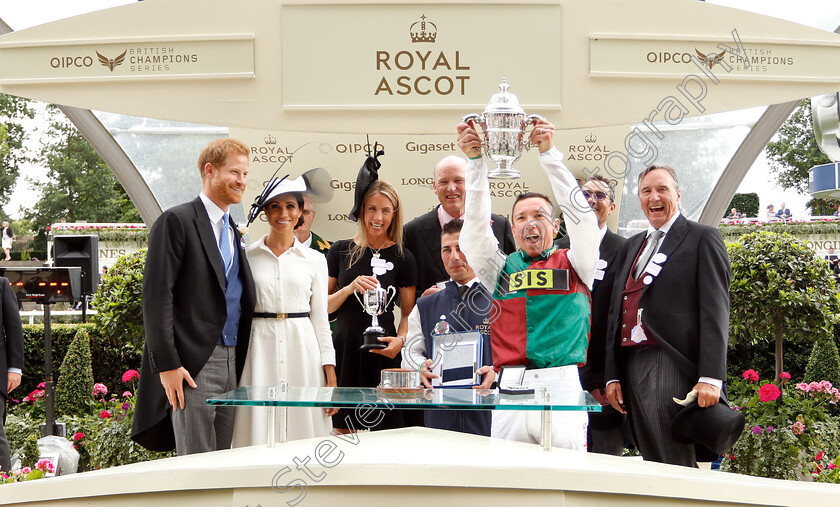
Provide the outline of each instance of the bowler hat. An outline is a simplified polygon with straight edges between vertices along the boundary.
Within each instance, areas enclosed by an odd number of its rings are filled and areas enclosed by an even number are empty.
[[[715,455],[719,455],[730,449],[740,437],[745,425],[745,418],[743,414],[731,408],[722,396],[720,402],[705,408],[701,407],[694,401],[680,410],[674,417],[671,423],[672,437],[678,442],[689,444],[699,444],[711,450]]]

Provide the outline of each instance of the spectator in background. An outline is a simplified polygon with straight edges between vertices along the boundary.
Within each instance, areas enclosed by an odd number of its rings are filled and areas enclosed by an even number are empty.
[[[780,207],[776,214],[776,217],[782,219],[787,220],[791,219],[791,214],[790,210],[786,207],[784,202],[782,202]]]
[[[2,221],[2,249],[5,255],[5,261],[10,261],[11,259],[10,252],[14,236],[14,234],[10,226],[8,221]]]
[[[9,472],[11,468],[9,444],[4,429],[6,401],[9,393],[19,386],[21,381],[22,369],[24,365],[23,348],[23,336],[18,307],[18,302],[7,278],[0,277],[0,332],[4,339],[0,346],[0,361],[5,367],[7,374],[7,383],[0,383],[0,470]]]
[[[732,207],[730,213],[726,218],[731,220],[740,219],[744,216],[741,212],[740,214],[735,207]]]
[[[766,218],[769,222],[770,221],[775,218],[776,218],[776,213],[774,209],[774,205],[770,204],[767,208]]]
[[[293,232],[300,243],[325,255],[328,251],[331,245],[329,242],[323,239],[315,233],[310,230],[313,223],[316,212],[312,206],[311,197],[307,194],[303,194],[304,203],[303,212],[303,223]]]

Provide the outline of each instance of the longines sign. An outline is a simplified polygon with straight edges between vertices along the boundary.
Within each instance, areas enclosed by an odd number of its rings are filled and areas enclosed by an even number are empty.
[[[380,5],[373,11],[353,5],[286,5],[283,12],[283,103],[285,109],[354,109],[442,105],[485,104],[489,96],[496,91],[490,83],[498,83],[505,74],[520,76],[533,75],[536,67],[523,51],[525,46],[518,35],[500,36],[499,44],[488,48],[473,31],[508,26],[506,10],[497,5],[487,5],[472,11],[468,24],[463,23],[464,17],[455,14],[455,5],[422,5],[410,14],[405,5]],[[528,103],[556,109],[559,102],[559,86],[547,87],[539,83],[551,82],[560,83],[560,65],[539,65],[539,79],[516,79],[516,93],[521,97],[527,97]],[[556,5],[522,5],[522,15],[529,20],[528,33],[540,33],[547,43],[541,48],[543,61],[559,61],[558,31],[548,22],[560,6]],[[376,33],[377,37],[359,37],[363,33]],[[294,72],[305,67],[307,72]],[[341,57],[336,57],[340,47]]]
[[[254,78],[253,36],[232,35],[234,36],[106,39],[92,41],[48,41],[38,44],[19,45],[14,43],[0,44],[0,61],[4,67],[2,83],[66,82],[179,78],[184,79],[219,78]]]

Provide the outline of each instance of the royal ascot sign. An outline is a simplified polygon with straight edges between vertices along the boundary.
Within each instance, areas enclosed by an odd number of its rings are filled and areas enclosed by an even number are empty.
[[[309,109],[349,109],[427,107],[431,105],[448,109],[464,103],[483,104],[494,89],[487,83],[498,83],[503,73],[520,76],[533,75],[533,60],[524,56],[521,44],[494,44],[489,58],[486,42],[469,27],[506,26],[509,14],[505,5],[488,5],[472,13],[469,24],[464,25],[461,6],[436,5],[406,9],[406,5],[392,4],[377,6],[375,14],[356,5],[323,5],[291,5],[284,7],[282,28],[283,66],[283,107],[290,110]],[[543,109],[557,110],[560,100],[560,86],[543,86],[539,82],[560,83],[562,69],[558,64],[540,67],[540,80],[521,79],[516,82],[517,93]],[[560,56],[557,31],[552,22],[561,6],[548,4],[530,5],[521,5],[520,15],[528,19],[528,32],[539,33],[547,43],[543,50],[546,60],[558,61]],[[337,44],[352,44],[336,58]],[[376,33],[375,37],[359,37],[360,33]],[[312,65],[311,62],[330,62],[329,65]],[[307,44],[296,43],[305,39]],[[306,72],[296,71],[306,67]]]
[[[0,44],[0,61],[10,68],[2,73],[0,84],[22,84],[56,82],[132,81],[154,79],[207,79],[254,78],[253,35],[235,35],[231,36],[197,37],[137,38],[94,40],[47,41],[36,44]]]

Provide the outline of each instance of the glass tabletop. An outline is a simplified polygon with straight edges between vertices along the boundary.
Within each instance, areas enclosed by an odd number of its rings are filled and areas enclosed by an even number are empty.
[[[206,401],[208,405],[298,407],[324,407],[353,408],[363,406],[372,406],[376,408],[459,410],[506,410],[601,411],[601,406],[589,393],[573,390],[548,390],[548,397],[539,387],[534,394],[522,395],[506,395],[494,390],[481,390],[458,388],[445,388],[429,389],[416,393],[402,392],[386,393],[374,388],[340,387],[287,387],[243,386]]]

